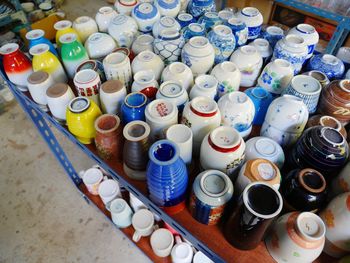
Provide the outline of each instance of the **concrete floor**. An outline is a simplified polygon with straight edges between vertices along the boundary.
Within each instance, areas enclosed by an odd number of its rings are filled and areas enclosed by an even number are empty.
[[[50,263],[81,262],[85,263],[96,262],[149,262],[149,260],[100,213],[92,206],[88,205],[65,174],[32,124],[17,103],[0,116],[0,242],[0,263],[7,263]],[[101,0],[68,0],[62,8],[67,11],[68,19],[73,19],[81,14],[88,15],[95,14],[98,8],[106,3]],[[56,132],[58,139],[69,154],[74,165],[77,170],[89,168],[93,163],[77,149],[66,139]]]

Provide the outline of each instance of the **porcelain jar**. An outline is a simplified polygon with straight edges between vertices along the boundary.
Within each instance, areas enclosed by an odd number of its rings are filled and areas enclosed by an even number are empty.
[[[98,11],[95,17],[96,22],[98,26],[100,32],[106,32],[108,31],[108,27],[112,19],[116,16],[117,16],[117,13],[112,7],[108,6],[102,6]]]
[[[248,40],[252,40],[258,38],[259,35],[261,30],[261,27],[263,23],[263,17],[259,10],[257,8],[251,7],[244,7],[236,16],[240,19],[247,25],[248,29]]]
[[[79,96],[86,97],[92,100],[99,106],[100,104],[99,96],[99,92],[101,84],[101,81],[98,73],[95,71],[91,69],[86,69],[80,71],[76,73],[73,80],[74,84],[74,85],[79,95]]]
[[[162,83],[156,95],[157,100],[158,99],[165,99],[165,100],[173,102],[177,107],[181,114],[183,110],[185,105],[189,100],[189,98],[187,92],[183,87],[179,81],[172,80],[174,81],[166,81]]]
[[[150,35],[146,34],[142,34],[137,37],[133,43],[131,48],[134,54],[137,55],[143,51],[147,50],[153,52],[153,47],[154,37]]]
[[[267,40],[272,48],[273,49],[278,41],[284,37],[284,33],[283,29],[277,26],[268,26],[261,34],[261,36],[262,38]]]
[[[243,46],[238,49],[234,51],[230,59],[231,62],[235,63],[238,67],[241,73],[241,81],[240,86],[245,87],[253,87],[258,77],[263,64],[263,60],[262,57],[255,47],[247,45],[248,46]]]
[[[215,1],[211,0],[193,0],[189,2],[188,7],[188,12],[196,19],[203,15],[207,12],[216,11],[216,5]]]
[[[91,100],[87,98],[83,97],[78,97],[71,100],[68,106],[66,116],[68,129],[80,142],[84,144],[88,144],[92,143],[93,139],[95,138],[96,132],[94,125],[96,119],[102,114],[98,106]]]
[[[180,82],[183,88],[188,92],[193,85],[194,84],[194,80],[192,72],[190,68],[185,64],[181,62],[173,62],[164,69],[162,73],[161,78],[162,82],[168,81],[172,81],[171,80]]]
[[[101,108],[104,113],[113,114],[118,114],[119,115],[121,111],[121,106],[127,94],[127,92],[126,88],[124,84],[118,80],[109,80],[101,84],[99,99],[100,97]]]
[[[217,64],[227,60],[231,55],[234,50],[236,45],[235,43],[235,39],[230,28],[228,26],[222,25],[217,25],[208,33],[208,37],[209,41],[213,46],[215,51],[215,58],[214,63]]]
[[[301,70],[303,64],[306,59],[308,52],[307,44],[303,38],[297,35],[290,34],[292,35],[288,35],[277,42],[273,54],[272,61],[279,59],[284,59],[290,62],[294,69],[294,75],[298,74]]]
[[[76,40],[76,35],[74,34],[66,34],[60,37],[61,47],[61,59],[65,68],[69,78],[73,78],[76,72],[77,67],[82,63],[90,59],[89,58],[89,57],[86,50],[83,45]]]
[[[233,33],[235,37],[236,45],[238,47],[242,46],[246,44],[248,39],[248,28],[246,24],[240,18],[234,17],[232,18],[230,18],[226,23],[227,26],[231,28],[232,32]]]
[[[155,39],[154,44],[154,50],[155,54],[159,55],[163,61],[167,64],[178,61],[182,49],[185,44],[185,40],[181,34],[177,30],[173,29],[165,29],[160,32],[159,37]]]
[[[27,91],[27,79],[33,71],[32,64],[26,55],[20,51],[18,44],[14,43],[9,43],[4,45],[0,49],[0,53],[3,57],[2,62],[5,72],[10,81],[17,86],[19,90],[23,91]],[[38,68],[33,70],[39,70]]]
[[[159,21],[158,21],[154,24],[152,29],[152,33],[155,38],[158,38],[161,31],[162,31],[166,29],[171,29],[180,32],[181,28],[180,24],[179,24],[175,18],[168,16],[162,16]]]
[[[192,88],[189,94],[189,96],[191,100],[195,98],[200,96],[207,97],[214,100],[216,99],[216,97],[218,86],[218,81],[214,76],[210,75],[201,75],[197,77],[196,77],[194,86]]]
[[[333,257],[339,258],[350,253],[348,242],[350,235],[350,229],[348,226],[350,219],[350,193],[348,192],[336,196],[320,214],[320,216],[324,222],[326,226],[326,240],[324,250],[325,253]]]
[[[132,121],[138,120],[145,121],[145,111],[148,101],[147,97],[143,93],[137,92],[132,92],[134,93],[129,93],[125,98],[121,108],[121,117],[123,124],[126,124]]]
[[[198,23],[204,25],[206,31],[208,32],[214,28],[217,25],[221,24],[221,21],[219,17],[217,12],[213,11],[211,12],[205,12],[203,16],[202,16],[198,19]]]
[[[184,38],[187,43],[192,37],[197,36],[205,37],[206,35],[206,30],[204,26],[204,25],[197,23],[191,23],[186,27],[182,29],[182,33]]]
[[[266,65],[269,61],[272,55],[272,49],[268,41],[264,39],[260,38],[257,38],[248,44],[255,47],[262,57],[263,59],[263,64]]]
[[[221,118],[221,114],[216,102],[208,97],[196,97],[185,105],[182,116],[181,123],[187,126],[192,129],[193,135],[193,151],[195,155],[199,155],[200,146],[203,139],[207,133],[220,126]]]
[[[281,170],[283,166],[285,161],[285,157],[284,152],[282,148],[278,143],[271,139],[267,137],[258,136],[252,138],[247,141],[246,142],[245,158],[247,161],[259,158],[265,159],[270,161],[275,164]]]
[[[61,45],[61,44],[59,40],[60,37],[65,34],[69,33],[76,34],[77,38],[78,41],[81,42],[81,40],[79,36],[77,31],[73,28],[72,27],[72,22],[68,20],[62,20],[60,21],[59,21],[54,24],[54,28],[56,31],[55,40],[58,47],[59,49]]]
[[[183,63],[184,63],[191,69],[194,76],[197,76],[201,74],[204,74],[210,70],[214,63],[215,53],[214,49],[207,38],[203,37],[192,37],[184,46],[182,50],[181,59]]]
[[[259,86],[265,89],[269,92],[275,95],[281,94],[288,86],[294,75],[294,69],[292,65],[289,61],[282,59],[276,59],[265,66],[259,77],[257,82]]]
[[[131,15],[133,9],[137,6],[138,2],[137,0],[116,0],[114,5],[118,13],[121,14],[129,16]]]
[[[307,122],[309,113],[306,105],[301,99],[291,95],[284,95],[276,99],[271,103],[269,107],[263,124],[261,128],[260,135],[273,139],[283,147],[287,147],[296,142],[302,133],[304,129]]]
[[[207,225],[213,225],[217,224],[220,220],[223,214],[226,204],[231,200],[234,190],[234,188],[230,179],[226,174],[218,170],[207,170],[197,175],[193,184],[189,207],[190,212],[195,219],[201,223]]]
[[[97,59],[101,60],[109,54],[113,52],[117,47],[117,46],[113,38],[109,35],[105,33],[101,33],[97,32],[99,33],[94,33],[87,38],[89,39],[86,40],[84,45],[86,50],[87,50],[88,54],[91,59]]]
[[[127,89],[130,88],[132,80],[132,72],[131,67],[130,60],[128,56],[120,52],[115,52],[117,53],[112,53],[105,57],[103,61],[103,65],[105,72],[107,80],[116,79],[122,82],[127,88]]]
[[[138,26],[135,20],[131,17],[124,15],[120,14],[115,17],[112,20],[108,28],[108,32],[114,39],[120,47],[125,47],[130,48],[135,38],[138,31]]]
[[[322,72],[318,70],[313,70],[311,71],[305,72],[302,74],[312,76],[314,78],[319,81],[323,89],[324,88],[330,83],[330,81],[327,76],[327,75]]]
[[[154,25],[160,18],[160,13],[156,6],[154,4],[150,3],[140,3],[133,9],[132,13],[132,17],[136,20],[138,26],[138,30],[145,34],[148,33],[152,32],[152,29]]]
[[[38,44],[45,44],[49,45],[50,49],[49,49],[51,53],[52,53],[56,56],[58,56],[58,54],[53,44],[46,38],[45,37],[45,33],[43,30],[39,29],[35,29],[26,33],[25,38],[29,41],[29,45],[28,47],[29,49],[34,46]]]
[[[229,126],[235,129],[243,138],[247,138],[250,133],[252,129],[252,123],[254,118],[255,112],[255,107],[252,100],[244,93],[239,91],[235,91],[225,95],[219,99],[218,104],[221,114],[222,119],[221,122],[222,125]]]
[[[42,70],[50,74],[53,78],[56,84],[57,83],[67,83],[68,79],[62,65],[61,64],[57,57],[50,52],[49,51],[49,46],[45,44],[40,44],[33,47],[29,50],[30,53],[33,57],[32,64],[34,72],[35,71]]]
[[[194,19],[194,18],[191,14],[187,13],[184,13],[180,12],[177,17],[176,19],[180,26],[180,28],[184,28],[188,26],[189,24],[194,23],[195,23],[196,19]]]
[[[307,45],[308,50],[308,54],[306,58],[307,59],[311,58],[314,52],[316,46],[319,40],[319,35],[314,26],[307,24],[298,24],[298,25],[294,27],[288,31],[288,35],[291,34],[298,35],[302,37],[305,41]]]
[[[276,221],[271,228],[271,232],[265,240],[267,250],[276,262],[280,263],[282,262],[301,263],[314,262],[321,254],[324,247],[326,229],[325,225],[319,216],[313,213],[307,212],[293,212],[285,214],[279,218]]]
[[[254,105],[255,109],[255,113],[253,121],[253,125],[260,125],[264,122],[265,116],[269,106],[273,100],[274,99],[272,95],[267,91],[263,88],[259,87],[253,87],[255,88],[250,88],[244,91],[247,95],[252,101]]]
[[[152,101],[155,97],[159,87],[158,83],[155,79],[154,71],[150,70],[141,70],[134,74],[134,81],[132,85],[131,90],[133,92],[140,92],[144,94]]]
[[[221,63],[216,65],[212,70],[210,74],[215,77],[218,81],[219,83],[217,93],[217,95],[219,98],[226,94],[234,91],[238,91],[239,89],[241,78],[241,73],[237,66],[232,62],[230,61],[225,61]]]
[[[350,162],[348,161],[337,176],[333,179],[331,183],[330,194],[333,197],[346,192],[350,192],[350,177],[348,176],[350,171]]]
[[[155,5],[158,10],[160,14],[160,16],[167,16],[175,18],[178,14],[180,10],[181,5],[181,1],[179,0],[156,0],[155,3]]]
[[[29,75],[27,79],[28,89],[31,96],[34,102],[36,102],[42,110],[47,111],[48,111],[47,105],[46,90],[53,85],[54,85],[54,81],[51,75],[50,76],[47,72],[41,71],[36,71]]]
[[[103,65],[100,61],[96,60],[88,60],[84,62],[83,62],[77,67],[76,72],[76,73],[84,69],[91,69],[98,73],[102,82],[104,82],[106,81],[106,77],[105,77]]]
[[[154,72],[155,78],[156,80],[160,80],[161,74],[164,68],[164,63],[162,59],[157,55],[150,51],[144,51],[140,53],[139,53],[132,62],[131,66],[132,68],[132,72],[135,74],[140,71],[143,70],[151,70]]]
[[[82,43],[85,43],[86,39],[92,34],[98,32],[98,27],[94,19],[88,16],[83,16],[76,18],[73,23],[73,27],[76,31],[78,33],[80,40],[81,38]]]
[[[329,80],[340,79],[341,79],[345,71],[345,67],[343,62],[338,58],[332,55],[328,54],[317,54],[319,55],[314,55],[309,61],[307,65],[307,69],[310,70],[317,70],[322,72],[327,76]]]
[[[210,169],[214,169],[219,170],[225,173],[233,180],[235,176],[235,174],[240,168],[244,161],[245,144],[243,139],[236,130],[230,127],[226,126],[222,126],[216,128],[207,134],[204,138],[201,145],[200,152],[200,162],[201,168],[205,170]]]

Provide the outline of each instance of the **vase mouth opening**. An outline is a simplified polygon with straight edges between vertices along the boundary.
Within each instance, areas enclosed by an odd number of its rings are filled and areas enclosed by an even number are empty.
[[[181,74],[185,72],[186,70],[186,65],[180,62],[174,62],[169,65],[169,71],[174,74]]]
[[[89,108],[89,107],[91,103],[89,99],[85,97],[75,97],[77,98],[73,98],[69,103],[69,105],[68,107],[71,112],[76,113],[81,113]]]
[[[186,13],[182,13],[180,14],[179,14],[177,18],[182,21],[190,21],[194,18],[193,17],[191,14]]]
[[[241,20],[242,19],[235,17],[233,17],[229,19],[228,22],[229,24],[234,25],[241,25],[245,23]]]
[[[166,134],[166,138],[176,143],[185,143],[193,137],[193,134],[191,129],[187,126],[183,124],[174,124],[167,129]]]
[[[76,83],[81,84],[85,84],[93,81],[97,78],[99,77],[98,73],[95,71],[91,69],[85,69],[76,73],[73,80]]]
[[[88,16],[82,16],[77,18],[76,17],[75,23],[78,24],[83,24],[88,22],[93,19]]]
[[[236,104],[243,104],[247,102],[249,98],[248,97],[245,93],[239,91],[236,91],[232,92],[227,95],[229,100],[233,103]]]
[[[291,85],[295,90],[302,94],[311,95],[316,94],[321,92],[322,88],[321,84],[314,78],[310,76],[306,75],[297,75],[292,78]]]
[[[215,26],[213,30],[217,35],[224,36],[228,36],[232,34],[232,30],[227,26],[225,25],[219,25]]]
[[[63,21],[59,21],[54,24],[54,28],[57,30],[61,30],[72,27],[72,22],[68,20],[61,20]]]
[[[197,36],[190,38],[189,42],[191,46],[195,47],[196,48],[202,48],[208,45],[209,45],[209,40],[207,38],[200,36]]]
[[[288,45],[296,47],[301,47],[305,46],[305,40],[300,36],[292,34],[288,35],[285,38],[288,44]]]
[[[275,26],[270,26],[266,28],[266,32],[271,35],[284,35],[284,31],[279,27]]]
[[[178,149],[176,145],[172,141],[164,139],[156,142],[152,145],[149,151],[150,159],[156,163],[163,165],[168,165],[172,163],[177,160],[178,156]]]
[[[321,59],[324,63],[332,65],[337,65],[339,60],[338,58],[334,56],[329,54],[324,54],[326,55],[323,55]]]
[[[109,6],[104,6],[100,8],[98,12],[101,14],[109,14],[113,12],[113,8]]]
[[[255,142],[255,148],[258,153],[264,156],[272,156],[276,154],[277,150],[275,143],[271,139],[265,138],[261,138]]]
[[[218,111],[218,107],[217,103],[213,100],[207,97],[206,97],[198,96],[200,97],[196,97],[190,101],[190,109],[197,115],[204,117],[210,117],[214,116],[217,112]]]
[[[229,61],[225,61],[221,63],[221,65],[222,69],[226,72],[228,72],[232,73],[238,71],[238,68],[235,63]]]
[[[316,241],[320,240],[324,238],[326,232],[326,228],[324,223],[321,218],[317,215],[313,213],[309,212],[302,212],[297,216],[296,223],[296,228],[300,235],[301,234],[302,238],[307,240],[310,241]]]
[[[335,129],[330,127],[323,127],[321,130],[321,135],[320,135],[323,139],[334,147],[343,145],[345,143],[345,139],[341,133]]]
[[[43,54],[44,53],[49,51],[49,46],[46,44],[39,44],[37,45],[36,45],[30,48],[29,52],[32,56],[39,55]]]
[[[338,131],[340,131],[342,127],[341,123],[335,118],[331,116],[322,116],[319,121],[319,124],[320,122],[321,126],[330,127],[336,129]]]
[[[121,52],[115,52],[110,54],[105,58],[105,62],[111,65],[116,66],[122,63],[126,60],[127,56],[127,55]]]
[[[151,61],[155,56],[156,55],[152,52],[148,50],[146,50],[141,52],[140,52],[138,56],[137,56],[141,61],[146,62]]]
[[[245,206],[249,212],[256,216],[260,218],[266,219],[270,219],[275,217],[281,212],[283,205],[283,201],[281,196],[279,192],[274,188],[266,183],[260,182],[255,182],[248,185],[244,190],[242,195]]]
[[[313,70],[312,72],[311,70],[308,74],[312,77],[319,81],[323,82],[327,80],[328,79],[326,75],[322,72],[321,71]]]
[[[125,126],[123,130],[123,134],[126,140],[131,141],[139,141],[144,139],[148,137],[150,133],[150,127],[146,122],[140,121],[132,121]]]
[[[268,97],[269,94],[268,91],[261,87],[254,87],[256,88],[252,88],[251,92],[253,96],[259,99],[263,99],[267,97]]]
[[[204,26],[198,23],[190,23],[188,27],[191,31],[196,32],[203,32],[204,30]],[[190,40],[191,42],[192,37]]]
[[[326,182],[324,178],[321,173],[316,170],[310,168],[306,168],[306,169],[301,170],[298,175],[298,180],[302,187],[306,190],[311,193],[319,193],[323,192],[326,188]]]
[[[162,83],[159,89],[159,91],[162,95],[166,97],[173,98],[177,97],[183,94],[185,91],[183,87],[180,82],[176,81],[166,81]]]
[[[257,53],[258,52],[255,46],[246,45],[241,47],[240,48],[241,52],[246,55],[252,55]]]
[[[200,182],[200,187],[203,192],[207,195],[211,197],[217,198],[222,196],[226,194],[228,192],[229,188],[229,180],[230,180],[227,175],[217,170],[210,170],[205,172],[205,174],[201,177]]]
[[[233,152],[235,151],[241,146],[242,140],[241,136],[239,134],[234,128],[226,126],[220,126],[212,131],[208,136],[208,140],[210,145],[217,150],[221,152]]]
[[[120,120],[118,116],[117,115],[109,114],[103,114],[96,119],[95,124],[95,128],[98,132],[103,133],[107,133],[114,132],[118,128],[120,124]]]
[[[210,75],[200,75],[195,79],[195,83],[199,88],[204,89],[216,89],[218,84],[218,81],[214,76]]]
[[[311,25],[307,24],[300,24],[296,26],[296,29],[300,32],[306,34],[312,34],[316,32],[315,28]]]
[[[71,43],[75,41],[76,41],[77,37],[76,34],[70,33],[66,34],[65,34],[60,37],[59,40],[62,44],[66,44]]]
[[[253,7],[247,7],[243,8],[241,12],[243,15],[251,17],[258,16],[260,12],[259,11],[257,8]]]
[[[43,30],[39,29],[35,29],[30,31],[25,35],[26,39],[30,40],[34,40],[42,37],[46,34],[45,33]]]
[[[211,19],[218,18],[219,17],[217,12],[205,12],[204,16]]]
[[[174,25],[176,22],[175,18],[167,16],[163,16],[160,20],[160,24],[165,27],[170,27],[174,26]]]
[[[19,51],[19,45],[15,43],[9,43],[7,44],[6,44],[2,46],[1,46],[0,50],[0,54],[4,55],[8,55],[17,51],[18,49]]]
[[[345,80],[341,80],[339,83],[339,87],[346,92],[350,92],[350,79],[343,79]]]
[[[279,67],[287,68],[291,67],[291,63],[289,61],[282,59],[277,59],[273,62]]]
[[[147,96],[140,92],[132,92],[134,93],[130,93],[125,97],[124,101],[127,106],[133,108],[139,108],[143,106],[147,103]]]

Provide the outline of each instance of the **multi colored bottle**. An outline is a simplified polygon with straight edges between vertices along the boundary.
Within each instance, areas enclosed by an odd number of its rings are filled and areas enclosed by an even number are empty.
[[[44,37],[45,33],[43,30],[39,29],[29,31],[26,35],[26,38],[29,42],[29,49],[34,46],[40,44],[47,44],[49,47],[50,52],[54,54],[56,56],[58,56],[58,54],[55,48],[51,42],[46,38]]]

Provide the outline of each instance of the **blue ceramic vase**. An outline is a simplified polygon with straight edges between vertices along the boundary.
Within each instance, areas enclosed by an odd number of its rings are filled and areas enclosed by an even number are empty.
[[[245,92],[247,96],[251,98],[255,107],[255,113],[253,121],[253,125],[262,125],[263,123],[269,106],[273,100],[274,99],[271,93],[268,92],[268,91],[261,87],[254,87],[246,90]]]
[[[198,19],[198,23],[204,25],[205,28],[207,32],[211,30],[217,25],[221,24],[222,22],[220,18],[219,17],[217,12],[206,12],[205,14]]]
[[[196,20],[191,14],[185,13],[180,13],[177,17],[176,19],[180,25],[182,29],[183,28],[184,28],[188,26],[189,24],[197,22],[196,21]]]
[[[234,50],[236,45],[235,39],[230,28],[224,25],[216,25],[213,30],[208,33],[208,38],[209,42],[213,45],[215,52],[215,62],[213,63],[217,64],[222,62],[228,60],[228,59]]]
[[[188,11],[193,17],[197,19],[205,13],[205,12],[216,11],[216,5],[214,0],[192,0],[188,5]]]
[[[185,39],[185,41],[187,41],[191,38],[196,36],[200,36],[205,37],[206,31],[205,32],[205,28],[203,25],[196,23],[191,23],[191,24],[184,28],[183,32],[183,36]]]
[[[121,107],[121,113],[122,121],[124,125],[132,121],[138,120],[145,121],[145,111],[148,101],[147,96],[140,92],[129,93],[125,98],[124,101]]]
[[[241,20],[237,18],[230,18],[226,24],[226,25],[231,28],[233,34],[234,34],[236,42],[236,46],[238,47],[242,46],[246,44],[248,39],[248,28],[245,23]]]
[[[45,33],[43,30],[39,29],[29,31],[26,35],[27,40],[28,38],[29,44],[29,49],[39,44],[47,44],[49,47],[49,51],[53,54],[58,57],[58,54],[55,48],[51,42],[46,38],[44,37]]]
[[[274,48],[277,42],[284,37],[284,32],[280,27],[274,26],[268,26],[266,29],[261,32],[261,38],[266,39],[269,43],[272,48]]]
[[[339,79],[343,76],[345,69],[344,63],[338,58],[332,55],[328,54],[317,54],[319,55],[314,55],[309,61],[307,67],[308,70],[317,70],[322,72],[328,76],[329,80]]]

